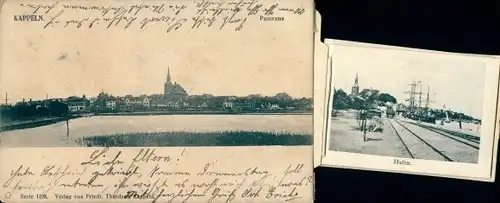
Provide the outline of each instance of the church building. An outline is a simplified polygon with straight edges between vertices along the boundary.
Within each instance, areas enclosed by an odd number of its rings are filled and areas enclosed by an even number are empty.
[[[358,79],[358,75],[356,72],[356,75],[354,83],[351,90],[351,95],[356,96],[359,94],[359,88]]]
[[[181,85],[176,83],[177,82],[172,82],[171,76],[170,73],[170,68],[168,68],[167,77],[167,78],[164,84],[164,89],[162,94],[158,94],[152,95],[150,97],[151,101],[150,101],[152,106],[165,107],[173,107],[175,108],[185,106],[187,105],[186,102],[188,95],[184,88]]]
[[[168,67],[167,79],[164,85],[164,99],[168,102],[181,102],[185,101],[188,95],[184,88],[179,84],[178,85],[175,81],[174,84],[171,79],[170,70]]]

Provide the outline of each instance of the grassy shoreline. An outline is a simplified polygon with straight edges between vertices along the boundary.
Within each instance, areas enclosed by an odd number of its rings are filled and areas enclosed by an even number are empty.
[[[267,146],[274,145],[289,146],[312,145],[313,138],[311,134],[305,134],[284,132],[280,133],[249,131],[225,131],[221,132],[145,132],[103,135],[80,138],[76,141],[78,145],[90,147],[103,147],[107,146],[112,147],[158,147],[179,146],[177,147],[188,146]]]
[[[42,119],[28,120],[21,122],[11,124],[7,123],[8,124],[2,124],[0,127],[0,132],[3,132],[15,130],[26,129],[39,127],[53,124],[64,121],[68,119],[73,119],[78,117],[74,117],[72,116],[70,117],[58,117],[48,118]]]

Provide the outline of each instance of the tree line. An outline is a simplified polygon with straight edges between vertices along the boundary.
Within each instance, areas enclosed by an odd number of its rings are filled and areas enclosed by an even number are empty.
[[[374,94],[368,95],[364,94],[358,95],[360,97],[353,97],[349,96],[346,92],[341,89],[337,89],[339,90],[334,90],[333,101],[333,109],[357,109],[361,108],[365,104],[373,104],[377,101],[381,103],[392,102],[390,103],[397,104],[397,101],[395,97],[387,93]],[[437,109],[432,109],[430,108],[425,111],[437,120],[445,119],[447,113],[450,120],[460,120],[481,121],[481,119],[478,119],[460,112],[453,111],[449,110]]]
[[[397,99],[393,96],[388,93],[372,94],[361,94],[354,97],[349,96],[344,90],[340,89],[336,90],[334,90],[333,101],[333,108],[336,109],[357,109],[361,108],[364,104],[372,104],[376,102],[376,101],[384,103],[391,102],[389,103],[397,104]]]
[[[22,120],[39,118],[44,117],[63,117],[69,114],[68,102],[74,101],[83,102],[88,106],[87,110],[92,111],[96,110],[100,112],[106,112],[106,101],[117,101],[116,108],[109,112],[121,112],[124,104],[118,101],[119,97],[104,93],[100,93],[95,99],[92,105],[89,99],[84,96],[81,97],[69,96],[66,102],[61,99],[52,99],[37,101],[19,102],[13,105],[4,106],[0,106],[0,119],[5,122],[17,120]],[[220,110],[224,109],[223,102],[230,101],[244,108],[243,110],[252,111],[261,108],[267,108],[270,104],[277,105],[281,107],[292,107],[296,110],[312,110],[313,98],[293,98],[285,93],[279,93],[274,96],[270,96],[250,95],[245,97],[223,96],[215,96],[207,94],[203,95],[196,95],[188,96],[183,102],[189,103],[189,106],[181,106],[180,109],[192,108],[198,108],[203,105],[205,110]],[[148,110],[143,107],[139,106],[134,110]]]
[[[37,101],[23,102],[19,102],[14,105],[10,106],[0,106],[0,118],[4,121],[11,121],[18,120],[31,119],[45,117],[63,117],[68,115],[68,105],[60,100],[47,100],[43,101]]]
[[[191,95],[184,98],[171,101],[180,105],[175,109],[192,109],[203,108],[209,110],[224,110],[224,102],[230,102],[236,106],[247,108],[247,110],[254,110],[262,108],[267,108],[271,105],[276,105],[283,108],[290,107],[299,110],[311,110],[313,102],[312,98],[294,98],[285,93],[279,93],[273,96],[250,95],[242,97],[230,96],[215,96],[210,94],[196,95]],[[119,112],[120,109],[125,109],[124,97],[119,97],[104,93],[100,93],[97,97],[94,103],[93,109],[98,108],[102,111],[106,105],[106,101],[116,101],[116,108]],[[149,95],[151,96],[142,95],[138,97],[134,97],[135,99],[149,97],[151,104],[151,109],[160,108],[164,107],[155,107],[154,103],[159,103],[163,104],[162,100],[167,99],[162,95]],[[139,104],[132,107],[133,109],[142,110],[147,109],[143,104]]]

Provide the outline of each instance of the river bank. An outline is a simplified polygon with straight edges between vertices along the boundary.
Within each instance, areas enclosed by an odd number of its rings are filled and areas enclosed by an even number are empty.
[[[87,113],[73,114],[66,117],[57,117],[34,119],[29,120],[12,122],[8,122],[4,123],[0,122],[0,132],[33,128],[49,125],[64,121],[67,119],[69,120],[78,118],[89,117],[97,117],[101,116],[106,117],[112,117],[121,116],[125,117],[130,116],[152,116],[175,115],[179,115],[192,116],[196,115],[205,116],[232,115],[256,115],[267,116],[265,115],[274,116],[298,116],[311,115],[312,118],[312,113],[308,112],[265,112],[234,112],[212,111],[197,112],[191,111],[183,111],[185,112],[178,111],[174,112],[174,111],[160,111],[156,112],[127,112],[105,113],[95,114],[91,113]],[[153,121],[147,118],[148,122],[153,122]]]
[[[49,125],[64,121],[68,119],[72,119],[80,117],[78,116],[70,116],[68,117],[58,117],[42,118],[30,120],[20,121],[10,122],[4,123],[0,123],[0,132],[15,130],[25,129],[38,127],[42,126]]]
[[[34,128],[7,131],[0,133],[0,145],[4,147],[70,147],[93,146],[174,146],[240,146],[263,145],[307,145],[312,143],[313,125],[313,117],[309,115],[227,115],[159,115],[155,116],[83,116],[79,118],[70,120],[67,126],[65,121]]]
[[[265,132],[245,131],[221,131],[217,132],[153,132],[131,133],[123,133],[111,135],[103,135],[80,138],[76,140],[79,146],[90,147],[168,147],[174,146],[178,147],[199,146],[268,146],[272,145],[291,146],[312,145],[312,135],[310,134]]]

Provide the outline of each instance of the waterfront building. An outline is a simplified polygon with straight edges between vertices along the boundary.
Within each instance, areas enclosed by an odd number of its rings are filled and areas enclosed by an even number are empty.
[[[66,98],[66,102],[68,106],[68,111],[71,112],[75,113],[76,112],[83,112],[87,110],[90,105],[90,102],[87,98],[86,100],[85,94],[82,98],[74,96]]]
[[[106,107],[111,109],[115,109],[116,107],[116,100],[107,100],[105,104]]]
[[[149,108],[151,106],[150,101],[150,99],[146,96],[145,95],[142,99],[142,105],[147,108]]]
[[[228,109],[232,109],[234,104],[233,101],[224,101],[223,104],[223,108]]]

